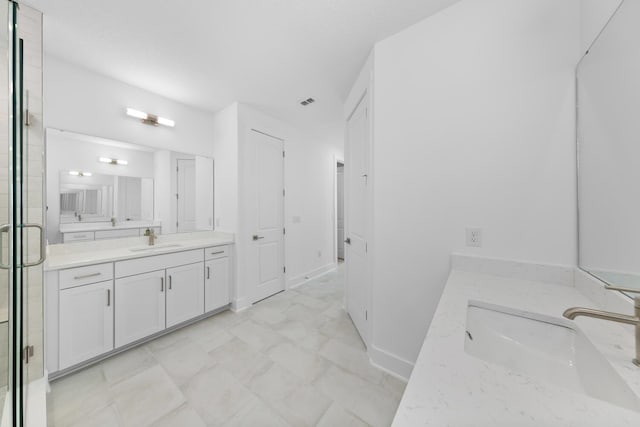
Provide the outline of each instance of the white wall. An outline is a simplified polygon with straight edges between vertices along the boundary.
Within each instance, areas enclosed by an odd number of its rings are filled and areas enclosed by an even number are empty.
[[[212,157],[213,114],[168,99],[66,62],[50,56],[45,56],[44,69],[44,92],[45,126],[127,142],[135,143],[161,149],[177,150]],[[173,119],[177,123],[174,128],[160,126],[156,127],[144,125],[137,120],[125,115],[126,106]]]
[[[288,286],[295,286],[307,278],[334,266],[335,242],[335,214],[335,158],[343,158],[343,134],[312,135],[298,130],[291,139],[285,141],[285,181],[286,195],[285,199],[286,253],[287,276]]]
[[[374,50],[374,242],[373,359],[393,358],[396,372],[407,375],[420,349],[449,270],[449,256],[453,252],[571,265],[576,261],[574,98],[574,69],[579,56],[579,24],[578,1],[532,0],[486,0],[462,2],[378,44]],[[465,247],[465,229],[469,225],[483,228],[483,248]]]
[[[237,228],[238,216],[238,104],[234,103],[215,114],[213,122],[213,145],[214,167],[215,229],[228,232],[235,232]]]
[[[582,53],[586,52],[607,22],[615,10],[623,0],[580,0],[580,48]]]

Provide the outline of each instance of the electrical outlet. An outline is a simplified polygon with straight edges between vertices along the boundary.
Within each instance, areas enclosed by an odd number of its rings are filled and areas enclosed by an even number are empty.
[[[482,228],[466,228],[466,246],[471,247],[482,247]]]

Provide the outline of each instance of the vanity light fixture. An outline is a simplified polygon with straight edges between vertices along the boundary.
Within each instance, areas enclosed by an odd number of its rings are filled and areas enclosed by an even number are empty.
[[[174,127],[175,123],[173,120],[155,115],[143,112],[132,108],[127,108],[125,113],[129,116],[140,119],[144,123],[150,125],[156,126],[160,124],[166,126],[170,127]]]
[[[100,157],[98,162],[105,163],[115,165],[128,165],[128,161],[120,159],[109,158],[105,157]]]
[[[69,171],[69,175],[81,177],[88,177],[92,176],[92,173],[90,172],[73,171]]]

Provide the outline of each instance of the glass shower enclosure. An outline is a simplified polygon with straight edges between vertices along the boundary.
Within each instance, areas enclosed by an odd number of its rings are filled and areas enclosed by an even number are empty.
[[[33,400],[30,394],[31,385],[38,381],[43,381],[44,370],[43,315],[43,265],[45,254],[44,225],[44,140],[42,114],[42,16],[38,11],[14,1],[0,0],[0,272],[0,426],[30,426],[28,409]]]

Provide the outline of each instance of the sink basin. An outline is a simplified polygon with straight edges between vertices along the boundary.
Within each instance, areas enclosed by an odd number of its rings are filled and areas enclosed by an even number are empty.
[[[132,248],[128,249],[133,252],[145,252],[161,250],[172,248],[178,248],[183,246],[180,244],[155,244],[157,245]]]
[[[484,361],[500,365],[510,370],[527,375],[535,379],[551,383],[631,410],[640,411],[640,400],[597,349],[574,323],[567,320],[474,301],[470,301],[468,306],[464,350],[469,354]]]

